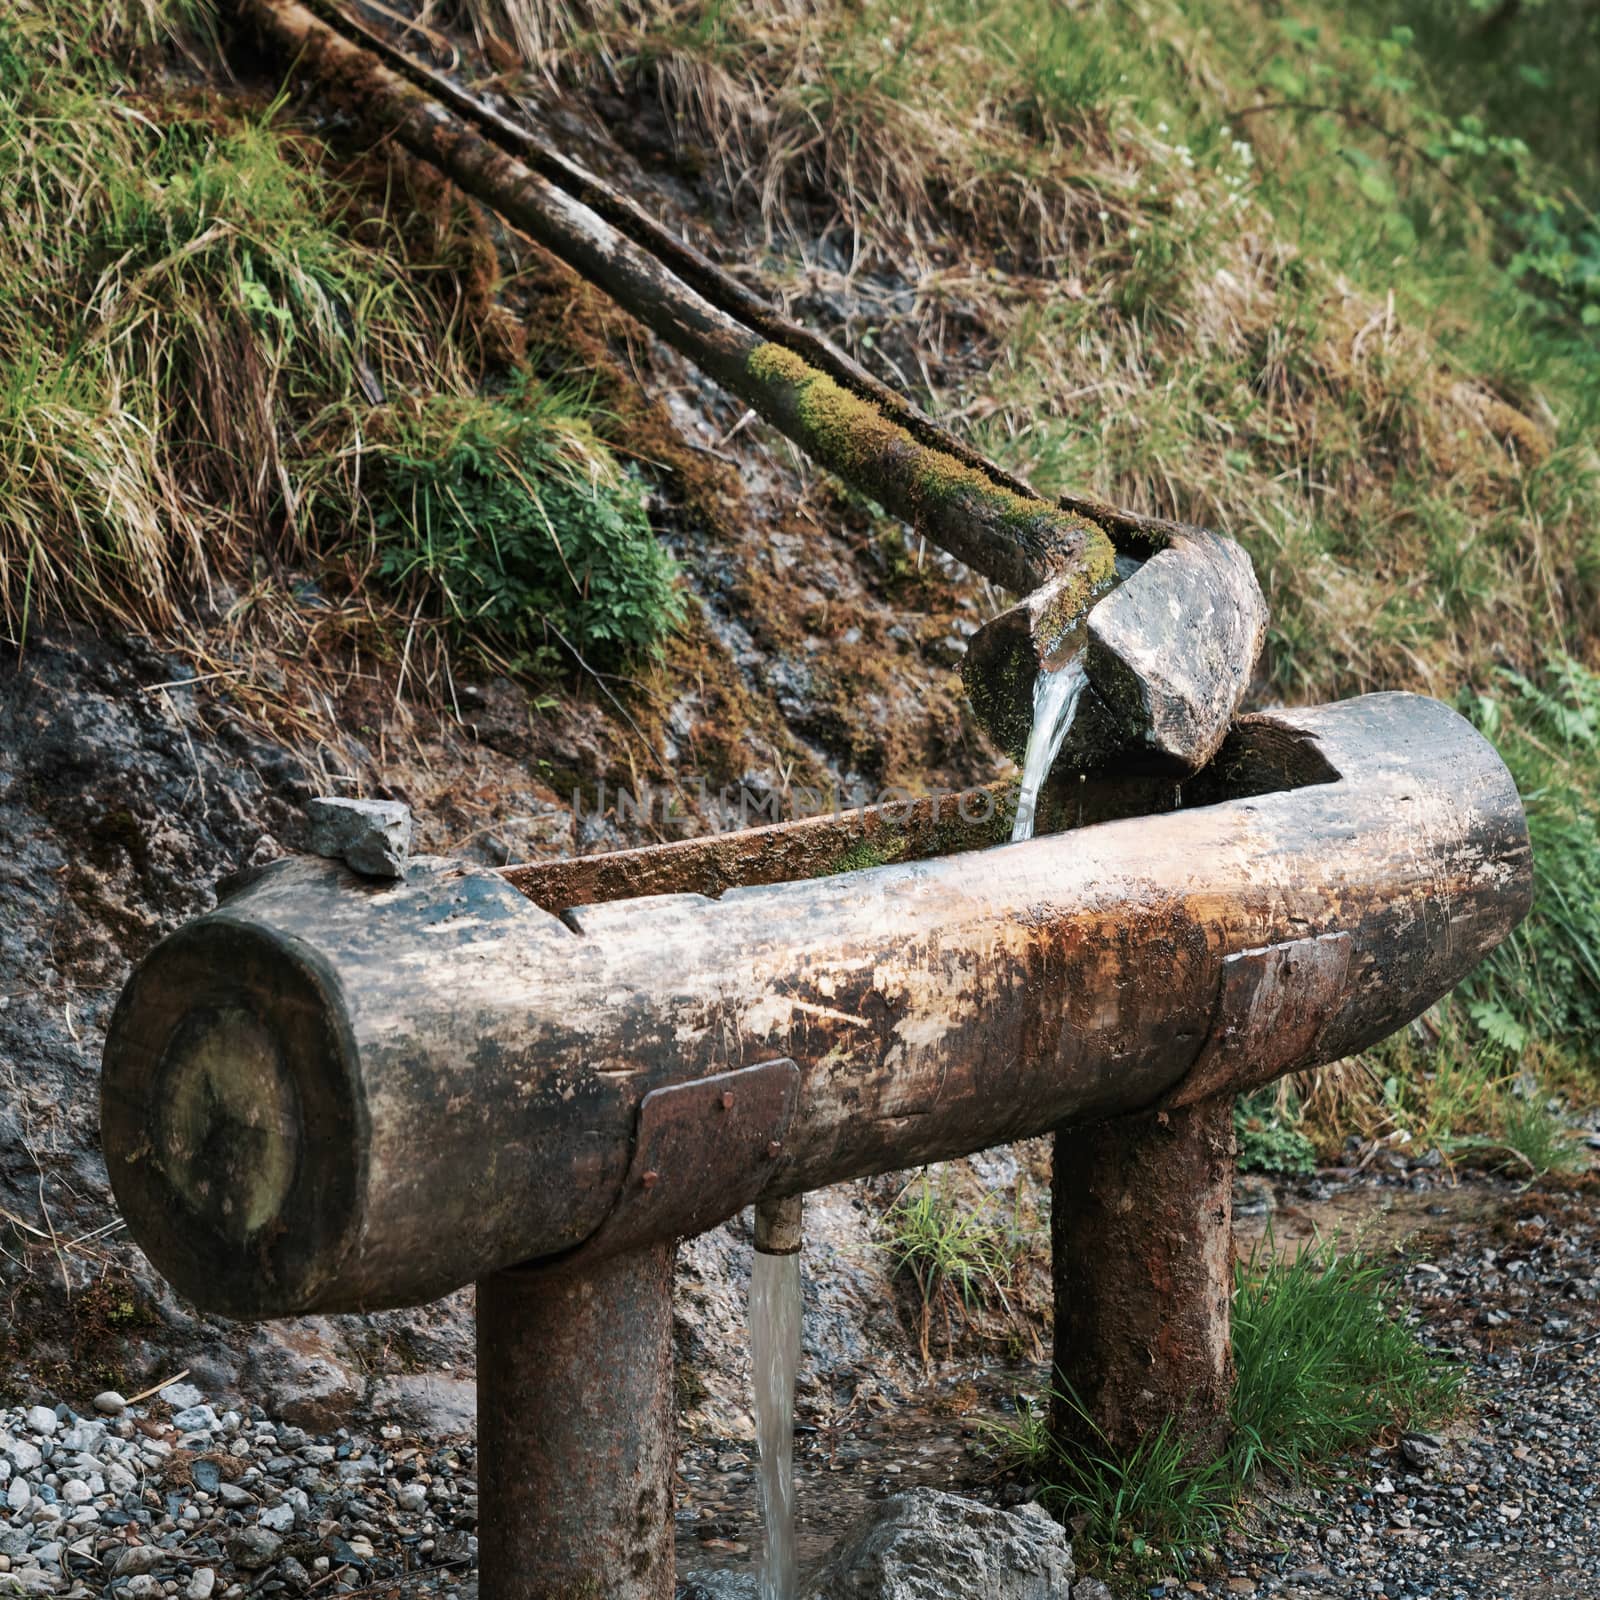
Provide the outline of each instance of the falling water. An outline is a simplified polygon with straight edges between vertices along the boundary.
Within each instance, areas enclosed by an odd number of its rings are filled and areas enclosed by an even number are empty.
[[[798,1588],[794,1521],[793,1440],[794,1396],[801,1335],[800,1255],[755,1252],[749,1306],[761,1498],[766,1538],[760,1586],[760,1600],[794,1600]]]
[[[1011,837],[1014,842],[1033,838],[1038,796],[1071,727],[1087,679],[1080,656],[1059,669],[1041,671],[1035,681],[1033,718],[1025,758],[1016,816]]]

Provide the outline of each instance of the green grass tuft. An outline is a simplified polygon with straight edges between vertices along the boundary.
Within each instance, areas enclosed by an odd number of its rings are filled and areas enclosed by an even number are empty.
[[[923,1362],[929,1362],[932,1317],[936,1307],[943,1306],[948,1321],[953,1309],[967,1314],[982,1303],[1006,1304],[1006,1293],[1021,1243],[1019,1226],[996,1216],[990,1206],[974,1207],[962,1204],[948,1191],[944,1174],[937,1189],[927,1171],[899,1197],[883,1219],[893,1270],[911,1280],[920,1305],[920,1339]]]
[[[449,399],[407,409],[374,453],[367,491],[381,577],[410,594],[420,594],[464,636],[494,639],[520,652],[526,666],[549,666],[574,649],[591,665],[607,668],[655,651],[684,615],[676,564],[652,534],[641,483],[619,467],[589,429],[584,401],[527,381],[505,400]]]
[[[999,1447],[1010,1462],[1040,1486],[1043,1503],[1079,1529],[1079,1549],[1096,1567],[1116,1566],[1136,1575],[1187,1571],[1210,1560],[1212,1546],[1235,1518],[1243,1490],[1267,1467],[1291,1474],[1306,1471],[1395,1427],[1423,1427],[1450,1415],[1462,1401],[1462,1375],[1421,1343],[1404,1318],[1383,1266],[1319,1242],[1292,1259],[1273,1253],[1270,1235],[1261,1252],[1236,1266],[1232,1313],[1233,1353],[1238,1374],[1230,1405],[1232,1440],[1221,1457],[1197,1460],[1189,1441],[1169,1422],[1146,1436],[1126,1460],[1110,1450],[1062,1455],[1051,1442],[1043,1409],[1026,1410],[1019,1423],[994,1430]]]

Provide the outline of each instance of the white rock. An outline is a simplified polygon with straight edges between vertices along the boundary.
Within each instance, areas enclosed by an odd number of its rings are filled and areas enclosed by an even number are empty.
[[[27,1411],[25,1419],[28,1427],[35,1433],[47,1437],[54,1435],[59,1427],[59,1423],[53,1410],[41,1405],[32,1407]]]
[[[65,1587],[65,1581],[59,1573],[51,1573],[32,1565],[17,1568],[7,1575],[8,1593],[19,1593],[24,1596],[42,1596],[55,1594]]]
[[[108,1416],[120,1416],[127,1408],[127,1402],[121,1394],[113,1390],[109,1390],[96,1395],[92,1403],[96,1411]]]
[[[160,1391],[160,1396],[175,1412],[184,1410],[205,1403],[205,1394],[191,1383],[175,1383]]]
[[[292,1529],[295,1519],[294,1507],[290,1504],[281,1502],[277,1505],[262,1509],[258,1516],[258,1521],[261,1526],[277,1533],[286,1533]]]
[[[19,1476],[12,1480],[6,1495],[6,1503],[13,1512],[20,1513],[26,1510],[32,1498],[32,1489],[27,1479]]]
[[[127,1582],[122,1591],[127,1600],[156,1600],[164,1594],[162,1580],[152,1573],[134,1575]]]
[[[4,1453],[18,1472],[25,1473],[35,1470],[42,1465],[42,1454],[38,1448],[29,1441],[5,1437],[0,1439],[0,1452]]]
[[[401,1486],[395,1497],[395,1503],[400,1510],[414,1513],[426,1510],[428,1500],[427,1487],[415,1481]]]
[[[79,1479],[68,1479],[60,1486],[59,1493],[61,1499],[71,1506],[82,1506],[92,1498],[92,1493],[87,1484]]]
[[[195,1571],[184,1592],[185,1600],[210,1600],[216,1585],[216,1574],[214,1568],[202,1567]]]

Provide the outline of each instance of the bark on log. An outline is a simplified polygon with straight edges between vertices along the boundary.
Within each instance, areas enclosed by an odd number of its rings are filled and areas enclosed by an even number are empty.
[[[1068,1452],[1127,1460],[1146,1435],[1170,1421],[1194,1460],[1213,1460],[1227,1436],[1227,1405],[1233,1382],[1229,1318],[1232,1270],[1231,1196],[1234,1171],[1233,1097],[1224,1093],[1188,1108],[1059,1131],[1055,1141],[1052,1201],[1055,1390],[1050,1416],[1051,1437]]]
[[[603,1230],[618,1248],[711,1225],[744,1204],[1155,1106],[1195,1069],[1259,1055],[1281,1072],[1351,1053],[1398,1027],[1452,986],[1523,916],[1531,890],[1526,829],[1513,784],[1492,747],[1448,708],[1411,696],[1387,695],[1245,722],[1178,811],[935,860],[725,892],[717,901],[679,893],[545,914],[495,874],[441,864],[401,887],[373,887],[326,863],[283,863],[153,951],[123,992],[107,1042],[101,1125],[121,1209],[157,1267],[202,1305],[245,1317],[420,1302],[510,1263],[569,1250]],[[1338,933],[1350,939],[1339,981],[1320,990],[1309,1022],[1270,964],[1228,959]],[[677,1153],[649,1170],[631,1166],[633,1151]]]
[[[477,1285],[480,1587],[484,1600],[672,1600],[674,1581],[672,1482],[677,1449],[672,1356],[671,1288],[674,1245],[661,1243],[593,1265],[581,1273],[511,1271],[494,1274]]]

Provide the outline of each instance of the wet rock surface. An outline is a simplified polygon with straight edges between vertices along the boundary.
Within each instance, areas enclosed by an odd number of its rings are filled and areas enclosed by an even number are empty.
[[[920,1489],[892,1496],[829,1561],[807,1590],[807,1600],[1068,1600],[1073,1574],[1072,1551],[1062,1527],[1037,1505],[1025,1505],[1011,1512],[936,1490]]]

